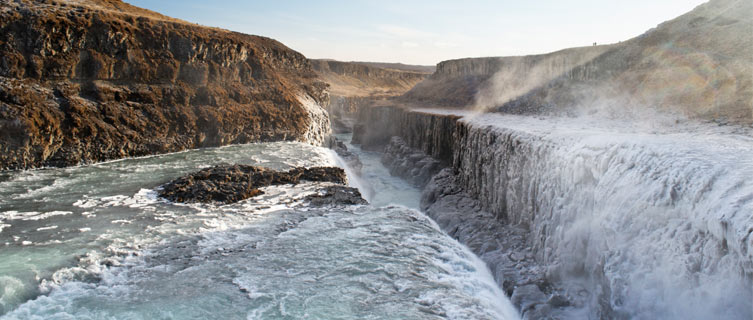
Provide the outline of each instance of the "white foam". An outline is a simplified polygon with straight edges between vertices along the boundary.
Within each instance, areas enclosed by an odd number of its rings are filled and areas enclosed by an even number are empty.
[[[76,181],[73,179],[65,179],[59,178],[54,180],[52,184],[47,186],[44,186],[40,188],[28,190],[26,193],[16,195],[14,198],[17,199],[30,199],[41,195],[45,195],[53,192],[66,189]]]
[[[9,211],[0,213],[0,217],[1,216],[8,220],[13,220],[34,221],[46,219],[55,216],[60,216],[72,214],[74,212],[67,211],[63,211],[39,212],[31,211],[27,212]]]
[[[73,207],[74,206],[82,208],[92,208],[98,206],[101,202],[93,199],[81,199],[73,203]]]

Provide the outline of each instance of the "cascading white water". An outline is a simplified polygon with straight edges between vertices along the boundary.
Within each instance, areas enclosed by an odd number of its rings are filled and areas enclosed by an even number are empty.
[[[386,173],[386,169],[369,167],[378,163],[378,156],[364,160],[364,177],[375,191],[372,205],[325,207],[306,206],[302,198],[319,190],[318,183],[266,187],[263,195],[229,205],[171,203],[157,198],[154,188],[178,176],[218,163],[254,164],[280,170],[298,166],[334,165],[331,151],[300,143],[261,143],[198,150],[70,168],[0,173],[0,319],[183,319],[187,318],[230,319],[439,319],[518,319],[516,311],[495,283],[487,267],[467,249],[441,231],[428,217],[409,207],[417,205],[418,190]]]
[[[456,143],[455,168],[465,189],[476,196],[487,210],[506,216],[510,223],[527,225],[531,232],[529,239],[540,262],[549,268],[547,276],[565,287],[573,298],[587,296],[583,302],[593,317],[609,317],[691,319],[750,319],[753,315],[753,139],[748,131],[736,132],[734,128],[720,129],[702,125],[667,130],[647,129],[604,120],[556,119],[495,115],[482,115],[461,120],[467,128]]]

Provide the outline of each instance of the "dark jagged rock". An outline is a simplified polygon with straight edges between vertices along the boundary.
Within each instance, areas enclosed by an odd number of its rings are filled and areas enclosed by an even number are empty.
[[[354,128],[352,143],[359,144],[362,149],[382,151],[389,143],[392,136],[400,136],[410,147],[421,151],[446,165],[450,164],[452,160],[452,143],[455,124],[461,116],[449,114],[436,114],[419,110],[412,110],[396,105],[385,105],[359,109],[358,116],[358,123]]]
[[[486,262],[501,287],[511,299],[512,303],[521,313],[524,319],[556,319],[569,317],[563,315],[571,304],[567,297],[563,295],[563,289],[551,283],[546,277],[546,268],[535,260],[533,251],[528,240],[529,231],[525,225],[507,224],[494,214],[482,209],[481,203],[470,195],[458,182],[451,167],[442,170],[431,179],[423,191],[421,201],[421,209],[452,237],[466,245]],[[579,307],[587,303],[581,299],[573,302]]]
[[[237,202],[263,193],[259,188],[264,186],[288,184],[297,184],[302,180],[314,182],[329,182],[344,184],[348,181],[344,169],[332,167],[293,168],[286,172],[282,172],[260,167],[245,165],[220,165],[213,167],[207,168],[172,181],[162,186],[159,195],[164,198],[175,202],[194,203],[201,202],[206,203],[210,202],[231,203]]]
[[[336,139],[337,138],[332,137],[330,148],[334,150],[343,160],[349,168],[353,170],[355,174],[360,175],[363,165],[358,155],[349,150],[345,144],[341,141]]]
[[[367,202],[356,188],[343,186],[328,186],[321,190],[321,193],[310,195],[305,198],[305,201],[314,206],[343,205],[352,205],[367,204]]]
[[[390,140],[390,144],[385,148],[381,161],[390,171],[391,175],[402,177],[420,188],[424,187],[434,175],[440,171],[443,167],[441,163],[421,151],[411,148],[401,137],[395,136]]]
[[[329,103],[325,83],[319,81],[308,60],[301,54],[272,39],[201,26],[174,19],[115,0],[50,1],[0,1],[0,169],[25,169],[44,166],[66,166],[114,159],[249,142],[292,140],[321,144],[329,133],[329,119],[321,105]]]

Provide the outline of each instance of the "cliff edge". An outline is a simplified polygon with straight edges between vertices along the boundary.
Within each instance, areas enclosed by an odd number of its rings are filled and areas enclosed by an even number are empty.
[[[115,0],[43,1],[20,0],[0,3],[0,152],[0,169],[23,169],[46,166],[66,166],[129,157],[171,152],[194,148],[263,141],[294,140],[320,144],[329,132],[329,118],[320,105],[328,103],[326,84],[319,81],[308,60],[302,55],[271,39],[200,26],[171,18]]]

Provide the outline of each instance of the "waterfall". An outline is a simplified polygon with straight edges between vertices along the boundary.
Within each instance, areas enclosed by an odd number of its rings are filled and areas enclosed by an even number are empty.
[[[461,120],[456,131],[454,154],[454,168],[462,187],[477,198],[484,208],[511,224],[524,225],[530,230],[529,242],[533,247],[537,260],[548,267],[547,277],[569,288],[589,292],[589,309],[600,310],[613,317],[662,318],[735,318],[748,319],[752,316],[753,232],[753,142],[750,135],[716,131],[704,126],[658,131],[602,121],[598,124],[574,119],[545,119],[513,116],[485,115],[481,117]]]

